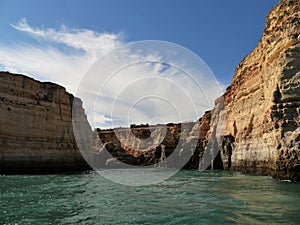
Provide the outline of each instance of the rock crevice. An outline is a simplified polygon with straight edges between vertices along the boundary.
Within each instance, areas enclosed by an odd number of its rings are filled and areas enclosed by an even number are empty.
[[[165,133],[152,131],[153,126],[139,127],[133,126],[127,129],[99,130],[93,133],[89,126],[83,109],[81,100],[67,93],[64,88],[58,85],[46,82],[42,83],[28,77],[0,72],[0,124],[0,172],[5,173],[15,171],[63,171],[88,168],[83,157],[91,162],[94,167],[116,167],[120,162],[135,165],[151,165],[161,162],[166,158],[167,166],[177,167],[180,162],[168,160],[168,156],[174,153],[180,160],[189,157],[184,167],[188,169],[227,169],[259,174],[267,174],[277,178],[299,181],[300,177],[300,20],[300,0],[282,0],[269,12],[263,35],[256,48],[240,62],[235,71],[232,83],[226,90],[225,94],[216,100],[214,109],[205,113],[201,119],[195,123],[169,124],[165,126]],[[151,144],[146,141],[152,135],[157,138],[156,142]],[[79,134],[84,139],[75,141],[74,130]],[[190,155],[184,149],[196,150]],[[185,132],[181,131],[182,125],[186,127]],[[76,126],[73,131],[72,118]],[[85,149],[81,154],[78,147]],[[102,141],[99,145],[98,137]],[[182,137],[185,141],[179,142]],[[159,124],[154,128],[160,128]]]
[[[224,141],[222,150],[221,150],[224,167],[229,169],[229,150],[232,152],[230,166],[231,170],[239,170],[252,173],[267,174],[283,179],[300,180],[299,170],[300,158],[299,140],[300,132],[300,119],[299,109],[300,93],[300,2],[297,0],[281,0],[270,12],[267,17],[266,27],[262,38],[259,42],[257,47],[247,56],[242,61],[238,66],[235,72],[231,86],[227,89],[224,96],[225,100],[225,109],[227,116],[227,121]]]

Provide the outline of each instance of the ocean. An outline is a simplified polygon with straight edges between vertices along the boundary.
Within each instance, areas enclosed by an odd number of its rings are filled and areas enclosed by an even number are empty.
[[[47,175],[7,175],[0,176],[0,224],[299,224],[300,218],[300,184],[283,181],[278,181],[266,176],[260,176],[246,175],[238,172],[222,171],[210,171],[182,170],[163,182],[146,186],[126,186],[115,183],[91,171],[79,174]],[[141,170],[130,170],[106,170],[105,173],[119,174],[123,177],[130,173],[134,173],[138,176],[142,176]]]

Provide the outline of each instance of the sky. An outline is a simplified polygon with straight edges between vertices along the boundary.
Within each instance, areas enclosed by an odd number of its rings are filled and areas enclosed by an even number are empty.
[[[99,0],[79,1],[47,0],[43,1],[33,0],[0,0],[0,70],[22,73],[43,81],[50,81],[58,83],[66,87],[68,91],[76,95],[80,82],[90,67],[100,58],[111,51],[132,42],[147,40],[158,40],[174,43],[188,49],[201,58],[210,69],[208,73],[212,82],[214,76],[219,83],[220,90],[210,90],[203,86],[210,101],[221,93],[230,84],[236,66],[250,51],[254,49],[262,35],[266,15],[278,1],[272,0],[188,0]],[[137,66],[119,74],[120,79],[115,79],[114,83],[107,85],[113,90],[119,90],[120,83],[126,86],[131,84],[126,77],[133,73],[143,74],[142,78],[153,76],[168,77],[171,71],[178,75],[169,80],[191,93],[195,89],[185,86],[188,82],[170,68],[162,70],[162,63],[154,65]],[[173,109],[165,107],[165,111],[161,110],[162,106],[153,100],[136,107],[145,112],[122,117],[116,113],[116,120],[121,121],[113,126],[124,125],[129,123],[153,121],[154,117],[161,118],[156,121],[168,122],[172,120],[180,120],[170,116]],[[112,100],[101,105],[96,111],[92,109],[93,102],[88,105],[89,99],[83,99],[88,116],[92,116],[97,122],[93,126],[108,127],[112,126],[111,106]],[[156,95],[160,96],[164,95],[165,99],[174,99],[175,95],[170,86],[169,95],[165,95],[165,91],[154,82],[157,88]],[[127,108],[119,107],[122,112],[132,110],[133,102],[128,102],[124,97],[116,102],[122,102]],[[162,55],[149,53],[138,55],[144,59],[162,60]],[[135,87],[138,92],[142,92],[150,84],[141,82]],[[128,59],[127,64],[136,60],[137,54],[129,46],[128,51],[135,56]],[[197,111],[196,117],[212,106],[209,104]],[[113,94],[107,90],[103,95],[107,100]],[[198,98],[194,91],[191,98],[196,101],[204,101]],[[138,75],[130,81],[135,81],[142,77]],[[201,76],[196,76],[199,82],[203,82]],[[192,120],[195,118],[180,118],[184,120]],[[176,112],[178,107],[173,104]],[[182,66],[187,68],[187,62]],[[128,117],[137,118],[132,120]]]

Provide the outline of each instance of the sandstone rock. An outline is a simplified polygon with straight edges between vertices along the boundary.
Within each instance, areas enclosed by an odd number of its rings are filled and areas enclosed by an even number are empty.
[[[109,162],[110,166],[112,161],[114,165],[121,167],[126,167],[126,164],[131,165],[152,165],[161,161],[161,155],[162,145],[166,146],[164,149],[166,157],[172,154],[177,145],[180,131],[180,123],[168,126],[162,125],[141,127],[121,128],[106,130],[99,130],[98,134],[102,144],[102,148],[99,149],[98,162],[97,167],[102,167],[108,164],[105,162]],[[116,158],[125,164],[116,163],[111,158]]]
[[[267,17],[266,27],[262,38],[255,49],[243,59],[236,69],[232,83],[223,96],[216,100],[215,108],[211,111],[206,113],[197,123],[191,125],[183,134],[180,127],[186,124],[173,124],[167,127],[166,133],[160,132],[150,132],[148,128],[143,127],[128,129],[102,131],[98,134],[112,156],[125,163],[138,165],[143,164],[152,164],[161,160],[162,150],[160,143],[164,146],[166,157],[173,154],[182,156],[171,160],[167,160],[167,166],[175,167],[179,164],[178,159],[185,160],[191,156],[189,149],[195,149],[194,153],[184,168],[197,168],[228,169],[260,174],[267,174],[281,179],[300,180],[300,99],[300,22],[299,18],[300,6],[299,0],[283,0],[274,7]],[[157,138],[157,142],[151,144],[143,141],[152,135]],[[106,157],[106,162],[116,164],[115,160]],[[179,142],[179,137],[184,137],[184,142]],[[138,151],[141,147],[144,151]]]
[[[268,174],[281,179],[300,180],[300,128],[299,124],[300,120],[300,17],[300,0],[283,0],[271,10],[267,17],[266,27],[262,38],[259,42],[257,47],[247,56],[243,59],[236,69],[232,84],[228,87],[224,96],[227,119],[225,137],[221,153],[224,167],[234,170],[238,170],[262,174]]]
[[[74,138],[72,126],[72,104],[73,102],[83,110],[81,106],[81,101],[70,94],[62,87],[52,83],[44,82],[40,82],[28,77],[22,75],[12,74],[5,72],[0,72],[0,137],[0,173],[40,173],[63,172],[78,170],[83,170],[89,168],[78,149]],[[85,114],[81,114],[81,122],[84,117],[86,122]]]
[[[189,123],[148,126],[132,126],[131,128],[91,131],[80,100],[67,93],[64,88],[55,84],[39,82],[24,76],[0,72],[0,169],[1,173],[30,171],[41,172],[63,171],[88,168],[83,158],[88,159],[93,168],[112,167],[126,167],[126,165],[151,165],[164,162],[164,166],[173,167],[180,167],[180,160],[187,160],[184,168],[190,169],[205,168],[238,170],[259,174],[267,174],[280,179],[300,180],[300,20],[300,0],[281,0],[267,16],[266,27],[257,47],[243,59],[236,69],[231,85],[227,89],[225,94],[216,100],[214,109],[205,113],[201,119],[195,123]]]
[[[169,167],[175,168],[198,169],[200,156],[205,151],[201,141],[205,139],[206,132],[209,130],[210,116],[210,112],[207,112],[207,119],[205,118],[196,123],[192,122],[179,124],[157,125],[153,125],[146,127],[135,126],[130,128],[122,128],[106,130],[98,130],[98,134],[101,141],[100,148],[97,148],[99,152],[95,159],[98,162],[95,167],[120,167],[124,168],[127,164],[132,165],[150,166],[151,165]],[[121,164],[112,158],[114,157],[124,164]],[[199,133],[199,129],[204,132]],[[182,165],[182,161],[187,163]]]

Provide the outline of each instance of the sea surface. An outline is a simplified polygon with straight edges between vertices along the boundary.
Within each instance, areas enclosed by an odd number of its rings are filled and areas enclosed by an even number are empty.
[[[52,175],[20,175],[0,176],[0,224],[131,224],[265,224],[300,224],[300,184],[274,180],[266,176],[255,176],[242,174],[238,172],[218,171],[189,171],[180,171],[176,175],[161,183],[140,187],[126,186],[111,182],[93,172],[78,174]],[[121,170],[117,172],[124,177],[129,173],[136,173],[137,176],[142,175],[140,170]],[[106,173],[115,173],[115,170],[107,170]]]

